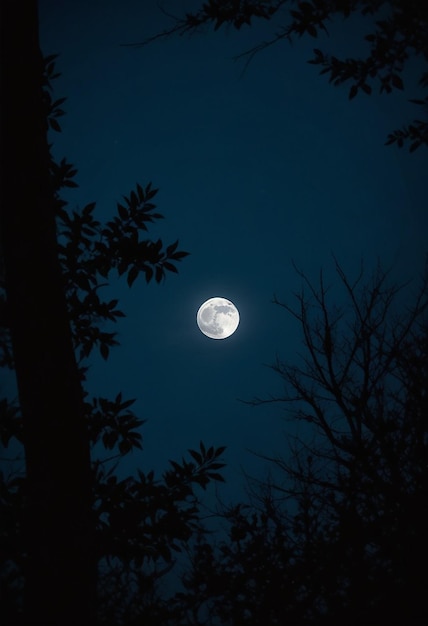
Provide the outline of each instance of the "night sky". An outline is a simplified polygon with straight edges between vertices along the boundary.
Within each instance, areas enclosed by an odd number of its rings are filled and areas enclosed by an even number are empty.
[[[393,267],[399,281],[420,275],[427,250],[428,214],[426,210],[426,151],[383,146],[388,133],[421,113],[407,99],[418,97],[414,71],[406,79],[406,92],[388,96],[360,96],[349,102],[347,86],[335,88],[308,62],[314,46],[341,56],[359,51],[358,25],[350,21],[333,25],[330,39],[312,40],[305,38],[295,44],[281,43],[257,55],[245,70],[245,61],[233,61],[234,56],[267,38],[274,25],[264,21],[242,31],[210,29],[191,37],[172,37],[141,48],[119,45],[138,42],[172,25],[154,0],[40,0],[40,35],[43,54],[59,53],[57,67],[63,76],[54,83],[55,97],[67,96],[61,134],[52,133],[54,156],[67,159],[77,167],[79,188],[66,194],[72,209],[96,200],[98,220],[110,219],[123,194],[151,181],[159,190],[155,201],[164,218],[148,234],[169,244],[177,239],[190,255],[181,262],[178,275],[169,274],[164,284],[146,284],[142,275],[129,290],[125,280],[113,280],[104,297],[118,297],[126,316],[116,327],[120,344],[105,363],[97,354],[91,357],[87,389],[94,395],[136,397],[135,411],[144,419],[144,451],[129,455],[122,468],[124,472],[153,469],[158,473],[202,440],[208,445],[226,445],[227,487],[223,494],[237,495],[245,484],[241,470],[261,476],[265,465],[249,451],[287,454],[287,431],[297,432],[301,425],[283,422],[281,409],[272,406],[253,408],[240,401],[280,392],[280,382],[266,365],[273,362],[276,354],[293,363],[298,361],[302,342],[297,323],[272,301],[274,295],[290,304],[301,283],[293,268],[293,262],[315,281],[323,267],[333,303],[337,278],[334,272],[333,253],[352,278],[363,260],[369,273],[378,260]],[[197,329],[196,312],[204,300],[218,295],[234,301],[241,315],[237,332],[226,340],[210,340]],[[199,7],[201,2],[164,1],[165,9],[178,14]]]

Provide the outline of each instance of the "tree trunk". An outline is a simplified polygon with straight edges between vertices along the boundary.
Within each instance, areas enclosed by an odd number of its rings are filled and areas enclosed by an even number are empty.
[[[2,183],[1,240],[6,276],[6,291],[20,403],[24,422],[27,492],[24,532],[26,557],[24,625],[71,626],[83,623],[94,624],[93,612],[96,577],[91,510],[91,480],[89,446],[83,412],[83,396],[73,348],[57,248],[53,193],[50,182],[47,126],[42,103],[42,58],[39,46],[37,0],[3,0],[1,10],[1,69],[3,179]]]

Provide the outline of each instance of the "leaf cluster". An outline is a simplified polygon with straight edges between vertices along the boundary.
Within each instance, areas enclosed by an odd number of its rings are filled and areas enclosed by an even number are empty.
[[[288,13],[288,17],[276,30],[272,38],[262,42],[241,54],[236,58],[247,58],[247,65],[257,53],[283,40],[292,41],[305,35],[316,38],[321,34],[329,35],[328,26],[339,19],[349,19],[360,14],[370,21],[370,31],[363,39],[370,48],[369,54],[364,58],[350,58],[340,59],[336,56],[325,53],[318,48],[313,50],[315,55],[308,63],[321,66],[320,74],[329,75],[329,82],[336,86],[350,82],[349,99],[353,99],[360,91],[369,96],[377,83],[380,93],[390,94],[395,90],[404,90],[403,73],[412,58],[419,57],[425,64],[428,60],[428,11],[425,3],[417,0],[399,0],[392,2],[385,0],[260,0],[236,1],[209,0],[197,11],[175,19],[174,27],[144,41],[141,45],[145,45],[161,37],[192,32],[204,25],[213,24],[216,31],[223,25],[231,25],[238,30],[245,24],[250,25],[252,17],[271,20]],[[427,121],[415,120],[402,131],[396,131],[388,136],[387,145],[395,143],[400,147],[410,139],[410,151],[428,143]],[[419,81],[420,88],[427,88],[427,73],[423,72]]]
[[[416,119],[413,123],[396,130],[389,134],[386,145],[396,143],[398,147],[402,147],[406,141],[410,141],[409,149],[410,153],[414,151],[423,144],[428,144],[428,126],[426,122],[422,120]],[[416,104],[428,107],[428,96],[423,100],[416,99],[410,101]]]
[[[200,506],[195,490],[197,486],[205,487],[211,480],[223,480],[217,470],[225,465],[219,461],[225,447],[206,449],[201,441],[199,451],[189,450],[189,455],[195,462],[184,459],[180,462],[170,461],[171,468],[166,470],[160,480],[156,479],[153,471],[145,472],[139,470],[136,476],[120,480],[110,471],[105,471],[101,464],[96,467],[97,475],[95,501],[95,510],[97,517],[97,546],[99,546],[101,563],[100,594],[102,599],[101,624],[125,624],[136,623],[154,612],[159,616],[159,611],[163,612],[163,620],[155,623],[166,623],[166,617],[177,611],[177,607],[165,606],[155,593],[155,585],[158,579],[171,570],[178,554],[182,552],[194,534],[201,531]],[[110,589],[114,595],[110,597]]]
[[[138,469],[137,476],[121,480],[110,470],[106,470],[101,462],[95,465],[97,474],[95,504],[95,509],[98,519],[98,527],[101,534],[101,547],[100,558],[111,558],[115,557],[140,567],[146,562],[153,562],[161,559],[166,562],[171,562],[173,552],[180,552],[193,533],[199,526],[199,505],[194,486],[205,487],[212,480],[223,480],[223,476],[212,470],[217,470],[225,466],[219,460],[225,449],[224,447],[206,449],[201,441],[200,452],[193,450],[188,451],[192,458],[197,457],[201,460],[195,463],[184,458],[180,462],[170,461],[172,468],[165,471],[161,480],[156,480],[154,471],[144,472]]]
[[[218,623],[233,623],[254,626],[261,624],[301,623],[304,613],[298,597],[292,544],[287,541],[282,532],[283,528],[272,518],[248,505],[239,504],[228,507],[222,514],[227,528],[227,538],[214,545],[201,535],[192,550],[192,566],[183,579],[184,591],[177,593],[174,601],[188,607],[188,612],[198,617],[191,623],[205,624],[203,617],[206,611]]]
[[[134,399],[122,400],[122,394],[118,393],[114,400],[110,400],[103,398],[93,398],[91,402],[85,402],[85,410],[87,418],[89,439],[93,447],[102,442],[104,450],[110,452],[116,448],[120,457],[127,454],[135,448],[142,449],[141,441],[142,437],[137,429],[146,421],[137,418],[132,412],[127,409],[135,403]]]
[[[194,462],[186,462],[183,457],[181,465],[174,461],[170,461],[172,468],[165,473],[165,481],[170,488],[185,483],[195,483],[204,489],[211,480],[224,482],[223,476],[216,471],[224,467],[224,463],[219,463],[216,459],[221,456],[226,448],[222,446],[217,449],[211,446],[207,449],[201,440],[200,445],[200,451],[192,450],[188,451]]]
[[[280,3],[274,3],[262,0],[230,0],[226,2],[219,0],[211,0],[203,5],[202,10],[198,15],[193,18],[195,25],[199,22],[200,24],[208,20],[215,23],[214,29],[217,30],[224,24],[232,24],[238,31],[244,24],[251,25],[252,17],[269,19],[276,11]]]
[[[66,98],[61,98],[56,100],[52,100],[52,81],[59,77],[60,75],[55,68],[55,61],[58,55],[54,54],[55,55],[49,55],[43,58],[43,64],[44,62],[42,85],[43,89],[42,94],[44,110],[48,128],[61,133],[61,129],[58,118],[64,115],[65,111],[60,107],[66,100]]]
[[[114,321],[125,314],[117,308],[118,300],[102,301],[98,293],[100,288],[106,285],[111,273],[115,272],[120,276],[126,274],[128,286],[132,286],[139,274],[143,273],[147,284],[153,279],[158,283],[164,280],[167,272],[178,273],[176,264],[189,254],[178,249],[178,240],[165,247],[161,239],[154,241],[140,237],[142,232],[147,232],[149,224],[163,217],[155,211],[156,206],[152,201],[158,190],[149,184],[144,188],[138,184],[128,197],[124,196],[124,203],[117,203],[117,215],[103,225],[94,216],[95,202],[88,204],[80,211],[67,212],[62,201],[58,203],[59,254],[62,265],[76,349],[80,349],[80,359],[87,357],[95,346],[99,346],[102,357],[106,359],[112,346],[117,345],[115,334],[102,331],[97,322]],[[52,172],[54,181],[59,187],[70,186],[70,178],[75,175],[75,170],[63,160],[59,166],[54,166]]]

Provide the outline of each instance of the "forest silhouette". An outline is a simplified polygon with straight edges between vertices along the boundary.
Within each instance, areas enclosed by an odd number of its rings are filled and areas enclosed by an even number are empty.
[[[161,218],[153,201],[158,191],[150,183],[137,185],[116,205],[117,215],[104,224],[97,219],[95,202],[73,212],[61,198],[61,189],[75,186],[75,167],[66,161],[52,161],[47,130],[59,131],[63,100],[52,98],[52,82],[56,76],[55,57],[42,57],[38,40],[37,1],[27,2],[25,18],[15,2],[2,3],[2,159],[0,365],[15,371],[20,402],[0,402],[0,435],[4,449],[23,449],[25,474],[1,473],[1,621],[8,625],[76,625],[84,621],[101,626],[151,624],[171,626],[350,623],[359,624],[403,623],[416,626],[428,622],[422,571],[427,559],[428,419],[428,274],[424,268],[419,286],[402,304],[404,291],[380,265],[352,279],[336,261],[335,268],[343,293],[336,303],[322,273],[316,284],[297,269],[303,285],[294,306],[276,300],[299,324],[306,351],[301,363],[284,363],[279,357],[272,368],[285,384],[283,396],[253,399],[252,404],[278,403],[290,418],[308,424],[308,438],[292,441],[291,451],[282,458],[265,456],[272,467],[272,480],[254,481],[250,499],[218,509],[227,534],[217,538],[203,526],[199,490],[222,480],[224,447],[201,446],[170,466],[159,479],[153,471],[120,478],[116,465],[132,451],[142,449],[141,420],[131,409],[134,399],[124,399],[119,391],[110,398],[90,398],[85,389],[88,357],[97,349],[106,360],[117,341],[116,333],[104,331],[104,322],[116,323],[124,316],[116,300],[103,301],[101,287],[114,274],[124,277],[130,288],[136,280],[162,282],[188,254],[173,244],[146,238],[151,224]],[[187,566],[179,588],[167,594],[159,583],[172,571],[177,554],[186,554]],[[227,3],[248,12],[256,3]],[[222,4],[212,1],[206,5],[218,9]],[[260,8],[282,3],[258,3]]]

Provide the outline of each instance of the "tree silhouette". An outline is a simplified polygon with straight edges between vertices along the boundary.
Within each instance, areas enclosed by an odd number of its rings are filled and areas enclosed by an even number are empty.
[[[221,479],[219,458],[225,448],[200,447],[200,451],[190,451],[191,460],[173,461],[160,480],[150,472],[119,480],[113,464],[134,449],[141,448],[140,419],[128,409],[135,401],[123,399],[119,392],[114,399],[89,398],[84,388],[87,372],[84,361],[96,346],[106,359],[111,346],[117,344],[114,333],[104,331],[104,323],[123,317],[116,300],[102,301],[99,291],[113,271],[125,276],[130,287],[141,273],[147,281],[162,282],[167,272],[177,272],[176,263],[188,254],[178,249],[177,240],[164,248],[163,241],[144,238],[150,224],[161,217],[152,201],[158,190],[138,184],[117,206],[117,216],[103,225],[94,218],[95,202],[79,211],[69,211],[60,196],[62,187],[74,187],[75,168],[64,159],[59,163],[52,161],[47,136],[48,127],[59,132],[63,99],[52,101],[51,82],[55,75],[55,57],[42,58],[38,41],[37,2],[31,1],[22,6],[9,0],[2,4],[2,127],[3,175],[1,217],[1,365],[15,370],[20,403],[0,402],[0,435],[3,446],[16,450],[23,446],[26,471],[0,475],[2,620],[9,624],[75,626],[84,621],[106,623],[107,603],[101,611],[99,598],[107,598],[109,585],[115,579],[115,624],[119,623],[131,590],[139,591],[173,564],[173,554],[197,527],[199,507],[196,489]]]
[[[10,1],[2,4],[2,161],[3,173],[1,223],[2,250],[7,298],[7,319],[10,330],[23,420],[27,483],[26,498],[26,516],[22,521],[28,558],[26,563],[27,595],[27,623],[68,623],[65,606],[70,605],[69,617],[76,611],[74,597],[80,597],[83,611],[91,616],[94,584],[94,561],[91,555],[90,492],[89,442],[85,431],[81,385],[73,348],[56,245],[56,227],[42,91],[42,59],[38,44],[36,1],[26,3],[24,20],[22,8]]]
[[[253,18],[273,21],[274,25],[271,38],[240,54],[237,58],[245,58],[247,63],[257,54],[269,47],[285,40],[290,43],[306,34],[315,39],[320,35],[329,35],[329,26],[336,27],[340,19],[353,19],[358,27],[362,26],[356,20],[363,21],[370,31],[360,41],[371,49],[365,58],[339,58],[333,54],[328,54],[314,47],[314,57],[307,62],[320,66],[320,73],[329,76],[329,82],[336,86],[349,83],[349,99],[353,98],[359,93],[370,95],[376,86],[381,93],[391,94],[394,90],[404,90],[404,74],[410,62],[420,58],[425,68],[419,76],[419,87],[425,90],[428,86],[428,72],[425,65],[428,60],[428,9],[425,0],[228,0],[210,0],[201,5],[200,9],[178,17],[170,15],[174,22],[173,26],[135,45],[145,45],[158,39],[176,34],[189,34],[200,31],[202,27],[213,24],[215,31],[225,25],[231,25],[238,30],[245,25],[250,25]],[[400,148],[407,141],[411,152],[428,143],[428,122],[419,118],[388,134],[386,145],[396,143]],[[426,110],[428,97],[409,100]]]
[[[284,383],[284,392],[277,397],[257,398],[250,403],[262,407],[267,403],[277,403],[284,409],[287,420],[304,424],[298,436],[287,435],[291,451],[281,456],[264,456],[273,464],[270,481],[255,481],[251,503],[226,507],[223,514],[228,530],[228,538],[213,546],[203,535],[192,553],[192,567],[184,579],[185,591],[178,599],[195,618],[193,624],[204,624],[205,611],[225,624],[342,623],[365,624],[404,623],[419,626],[427,621],[424,581],[420,575],[428,556],[426,497],[428,484],[428,395],[428,275],[412,302],[399,302],[402,291],[389,281],[388,273],[378,268],[366,283],[362,272],[352,283],[339,265],[335,267],[344,290],[339,304],[334,304],[322,273],[318,285],[313,284],[300,272],[304,286],[298,295],[296,308],[275,300],[299,322],[305,350],[299,365],[289,364],[278,358],[272,368]]]

